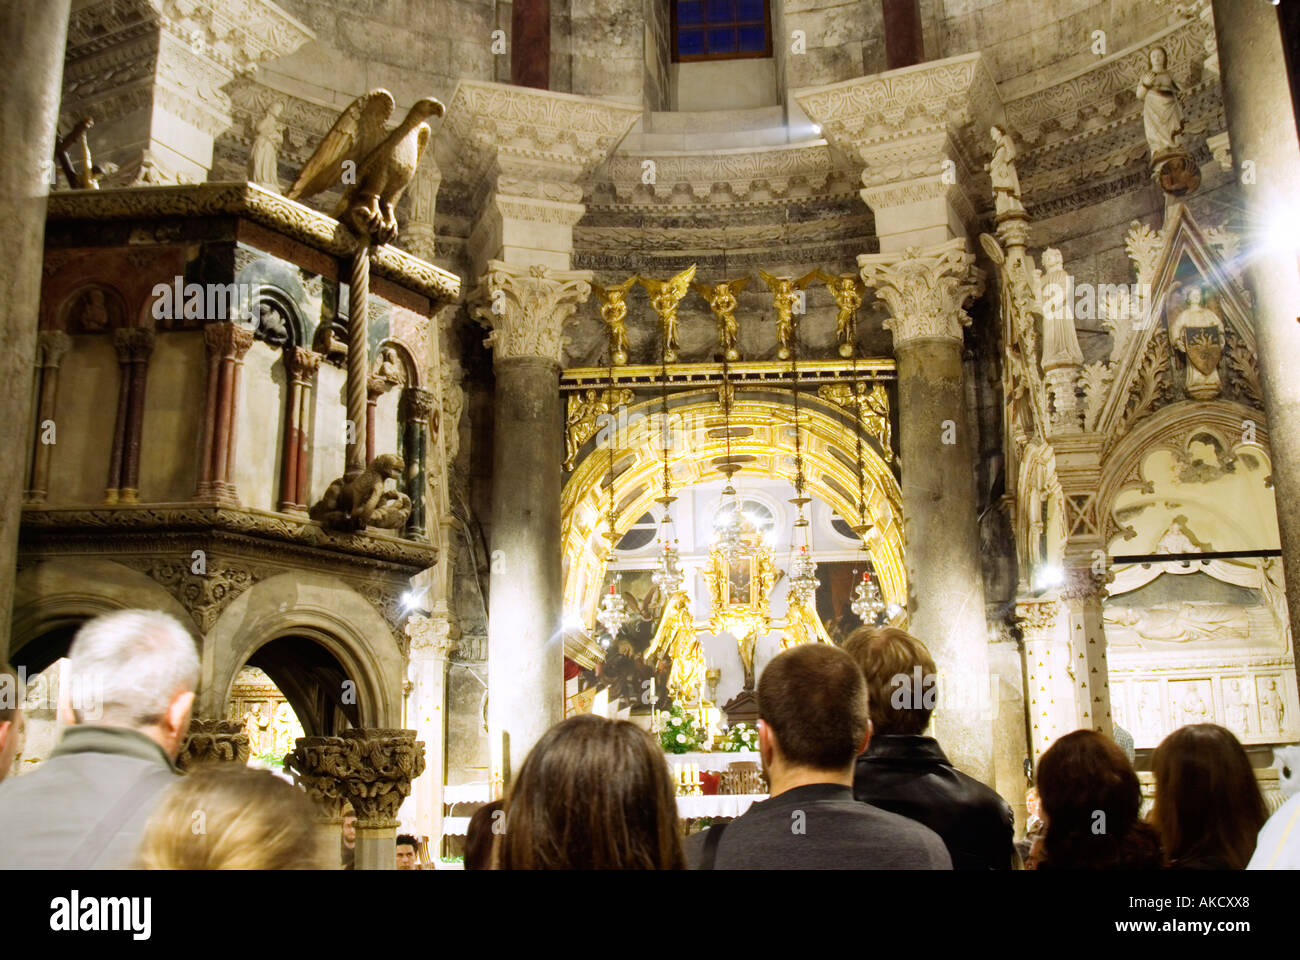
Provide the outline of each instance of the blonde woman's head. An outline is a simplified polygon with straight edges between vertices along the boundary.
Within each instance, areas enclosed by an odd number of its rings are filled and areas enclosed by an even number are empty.
[[[139,851],[141,869],[217,870],[234,869],[276,870],[321,868],[316,855],[313,805],[301,790],[269,772],[219,762],[199,768],[168,790],[149,822]]]

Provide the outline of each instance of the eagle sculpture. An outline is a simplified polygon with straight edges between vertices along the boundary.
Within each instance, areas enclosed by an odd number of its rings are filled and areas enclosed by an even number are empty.
[[[395,240],[398,230],[394,208],[414,176],[432,133],[425,119],[443,116],[444,104],[430,97],[416,102],[400,125],[390,131],[386,127],[396,102],[388,90],[376,89],[358,98],[344,111],[309,159],[287,194],[290,199],[306,199],[342,185],[344,193],[333,215],[344,220],[360,236],[371,238],[378,245]]]

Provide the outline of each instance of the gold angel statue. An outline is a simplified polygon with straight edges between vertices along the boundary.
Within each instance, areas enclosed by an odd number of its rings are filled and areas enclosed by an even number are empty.
[[[719,325],[719,342],[724,358],[728,361],[736,361],[741,358],[736,347],[739,331],[739,325],[734,316],[738,303],[735,295],[743,291],[750,277],[746,276],[735,280],[725,281],[712,285],[698,283],[691,285],[708,303]]]
[[[418,99],[398,126],[389,132],[386,126],[396,103],[388,90],[376,89],[358,98],[345,110],[309,159],[287,194],[290,199],[305,199],[341,186],[343,193],[333,215],[345,221],[360,236],[369,237],[379,244],[391,243],[399,232],[394,208],[413,177],[432,135],[426,119],[443,116],[443,103],[433,98]]]
[[[837,306],[836,331],[839,342],[838,352],[844,359],[852,356],[855,348],[856,334],[856,314],[863,301],[863,290],[856,274],[847,273],[836,276],[819,270],[817,279],[825,283]]]
[[[612,364],[621,366],[627,364],[629,346],[626,329],[626,319],[628,312],[626,297],[639,278],[634,275],[617,285],[605,286],[593,283],[592,288],[600,300],[600,314],[608,330]]]
[[[794,306],[800,297],[796,291],[803,291],[812,281],[820,279],[821,271],[817,270],[798,278],[776,276],[760,268],[759,276],[772,292],[777,319],[778,357],[783,360],[790,359],[793,355],[795,333]]]
[[[692,266],[666,281],[661,281],[646,277],[638,277],[639,281],[651,297],[651,306],[659,317],[664,330],[664,360],[671,363],[677,360],[679,346],[677,308],[688,290],[696,272],[696,264]]]
[[[781,639],[781,649],[785,650],[798,645],[816,642],[829,644],[833,643],[816,611],[808,604],[791,595],[788,599],[784,633]]]
[[[675,698],[691,701],[704,678],[706,662],[698,637],[688,595],[685,591],[677,591],[668,601],[658,628],[645,654],[645,662],[652,663],[664,656],[671,658],[672,665],[668,680],[669,693]]]

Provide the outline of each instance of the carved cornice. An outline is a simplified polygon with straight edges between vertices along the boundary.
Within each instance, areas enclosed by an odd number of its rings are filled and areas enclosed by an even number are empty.
[[[540,357],[559,363],[566,338],[562,334],[564,325],[590,295],[591,271],[557,271],[538,266],[524,269],[493,259],[474,294],[473,316],[484,326],[492,330],[484,344],[493,348],[495,360],[523,357]]]
[[[189,219],[227,215],[242,216],[337,258],[352,255],[358,240],[339,221],[307,206],[248,182],[182,186],[57,192],[49,197],[48,216],[50,220],[117,220],[174,217]],[[459,299],[461,282],[455,275],[389,245],[372,248],[371,272],[432,298],[432,311]]]
[[[451,181],[472,194],[490,174],[514,180],[537,180],[571,184],[580,182],[606,159],[643,113],[639,106],[485,81],[461,80],[448,104],[445,117],[435,142],[435,157],[445,181]]]
[[[937,339],[962,340],[962,329],[972,321],[964,309],[965,302],[983,292],[984,273],[974,266],[974,255],[965,251],[965,240],[958,238],[923,250],[910,247],[903,255],[893,254],[862,255],[858,259],[863,281],[889,308],[891,315],[882,325],[893,334],[895,347],[918,340]]]
[[[182,503],[170,504],[106,506],[89,509],[75,508],[23,508],[22,529],[24,538],[39,536],[43,545],[56,535],[84,535],[96,542],[115,534],[189,535],[220,532],[298,545],[312,550],[396,565],[409,571],[408,576],[435,564],[439,555],[436,546],[377,533],[337,533],[324,530],[318,523],[302,517],[252,509]]]

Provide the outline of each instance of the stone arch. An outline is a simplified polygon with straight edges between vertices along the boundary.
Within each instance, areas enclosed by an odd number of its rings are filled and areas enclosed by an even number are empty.
[[[1197,430],[1215,433],[1225,444],[1228,450],[1236,450],[1243,446],[1255,446],[1266,460],[1272,461],[1268,433],[1262,414],[1252,408],[1226,401],[1216,401],[1211,403],[1177,404],[1166,407],[1142,422],[1118,442],[1103,463],[1097,508],[1105,544],[1109,544],[1123,532],[1115,516],[1116,502],[1124,492],[1143,488],[1142,465],[1153,452],[1161,448],[1176,450]],[[1254,444],[1245,443],[1243,424],[1253,423]]]
[[[24,646],[54,630],[65,628],[102,614],[124,609],[152,609],[170,614],[183,624],[199,642],[200,636],[190,615],[174,596],[146,574],[113,561],[93,558],[58,558],[44,561],[21,572],[16,579],[9,651],[10,657],[18,653]]]
[[[257,583],[226,606],[208,634],[204,646],[199,708],[204,716],[221,717],[236,674],[261,648],[284,637],[307,638],[336,661],[347,679],[355,683],[358,725],[370,727],[401,727],[404,660],[387,622],[363,596],[337,577],[305,572],[287,572]]]

